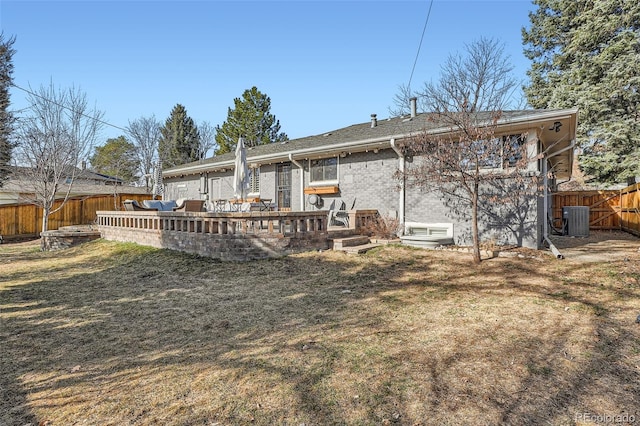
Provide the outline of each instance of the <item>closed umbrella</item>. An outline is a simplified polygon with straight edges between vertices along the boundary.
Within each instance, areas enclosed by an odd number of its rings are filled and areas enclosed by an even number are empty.
[[[164,192],[164,189],[162,173],[162,164],[159,160],[154,167],[153,181],[152,198],[154,199],[158,196],[162,196]]]
[[[237,199],[243,199],[245,190],[248,185],[248,167],[246,159],[246,150],[244,142],[244,138],[240,137],[237,144],[235,152],[235,157],[234,190],[234,194]]]

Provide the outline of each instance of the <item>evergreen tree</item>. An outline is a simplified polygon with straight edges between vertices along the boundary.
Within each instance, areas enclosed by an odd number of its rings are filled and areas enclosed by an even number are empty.
[[[138,159],[135,145],[130,142],[122,135],[117,138],[109,138],[103,146],[98,146],[94,148],[94,153],[90,160],[92,166],[96,172],[110,176],[119,178],[126,182],[131,182],[137,180]]]
[[[15,51],[12,47],[15,41],[15,37],[5,40],[3,33],[0,33],[0,186],[1,188],[9,173],[9,167],[11,159],[13,146],[10,139],[14,122],[14,117],[11,111],[9,111],[10,99],[9,89],[13,81],[12,75],[13,71],[13,67],[12,58]]]
[[[605,183],[623,182],[627,179],[640,175],[640,5],[637,0],[532,0],[538,7],[536,11],[529,14],[531,26],[522,30],[525,55],[533,62],[529,71],[530,84],[524,89],[529,103],[536,108],[567,108],[576,106],[580,109],[578,135],[578,142],[583,152],[580,158],[582,169],[597,181]]]
[[[221,127],[217,125],[215,139],[218,146],[215,154],[233,152],[240,136],[244,137],[248,147],[289,140],[287,135],[280,131],[280,124],[274,115],[270,113],[271,101],[267,95],[262,94],[255,86],[243,93],[242,98],[234,98],[235,109],[228,108],[228,117]]]
[[[161,129],[161,135],[158,146],[159,152],[159,157],[164,167],[171,167],[199,160],[200,142],[200,138],[197,127],[192,119],[187,114],[185,107],[178,103],[172,110],[169,118],[165,121],[165,125]]]

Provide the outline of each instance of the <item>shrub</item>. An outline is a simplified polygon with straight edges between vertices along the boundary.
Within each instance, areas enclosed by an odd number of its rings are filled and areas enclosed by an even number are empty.
[[[382,239],[392,239],[397,237],[402,229],[401,223],[396,217],[392,217],[388,215],[378,215],[374,220],[367,223],[364,227],[366,233],[371,236]]]

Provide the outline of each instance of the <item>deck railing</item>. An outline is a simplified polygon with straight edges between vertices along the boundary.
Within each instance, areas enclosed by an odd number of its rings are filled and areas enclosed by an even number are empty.
[[[99,211],[97,221],[98,226],[181,232],[225,235],[230,234],[279,234],[285,236],[309,232],[318,233],[327,231],[327,214],[322,212],[249,212],[207,213],[203,212],[123,211],[114,212],[108,211]]]

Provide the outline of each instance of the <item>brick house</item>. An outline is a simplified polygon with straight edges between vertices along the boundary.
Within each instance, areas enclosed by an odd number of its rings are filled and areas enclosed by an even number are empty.
[[[340,199],[346,202],[347,208],[354,204],[356,209],[377,209],[381,214],[399,218],[400,223],[451,224],[455,244],[470,244],[469,219],[455,215],[437,192],[428,192],[423,189],[406,185],[394,177],[395,172],[403,169],[411,159],[403,154],[402,143],[420,132],[447,133],[447,129],[428,119],[429,114],[416,114],[414,100],[411,115],[380,120],[374,115],[366,122],[316,135],[280,143],[257,146],[247,150],[247,161],[250,167],[251,183],[248,197],[273,200],[280,210],[303,211],[327,210],[333,200]],[[538,159],[530,164],[530,170],[540,176],[541,189],[534,204],[528,207],[526,224],[500,223],[485,218],[480,221],[481,237],[505,244],[515,244],[528,247],[540,247],[548,231],[545,212],[550,210],[548,193],[559,183],[570,180],[573,166],[573,152],[577,122],[577,109],[559,110],[525,110],[504,112],[498,123],[496,135],[526,135]],[[164,170],[165,199],[186,198],[212,200],[233,198],[234,153],[229,153]]]

